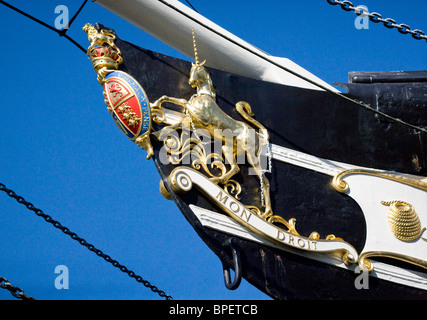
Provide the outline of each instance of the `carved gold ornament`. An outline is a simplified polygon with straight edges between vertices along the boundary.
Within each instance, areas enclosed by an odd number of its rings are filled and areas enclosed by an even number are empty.
[[[228,131],[234,134],[233,138],[235,142],[231,144],[225,143],[222,147],[222,154],[209,154],[204,156],[209,157],[216,157],[211,165],[211,169],[216,168],[221,170],[221,175],[212,175],[208,169],[207,171],[212,182],[226,185],[232,177],[240,171],[236,158],[239,152],[244,152],[247,160],[259,179],[261,184],[263,203],[264,207],[263,214],[266,217],[272,214],[270,195],[270,187],[268,179],[265,176],[265,172],[260,164],[260,152],[257,153],[252,151],[260,149],[255,147],[259,144],[268,145],[268,130],[253,118],[253,114],[249,104],[243,101],[236,103],[236,109],[239,113],[248,123],[234,119],[221,110],[215,100],[215,90],[210,76],[204,65],[205,61],[199,62],[195,40],[194,31],[193,29],[193,41],[196,63],[192,63],[188,84],[197,89],[197,93],[188,100],[163,96],[152,104],[153,113],[161,109],[162,104],[167,102],[182,106],[187,117],[183,120],[152,134],[158,138],[166,133],[180,129],[185,125],[191,126],[197,137],[196,127],[205,130],[215,139],[223,141],[224,139],[223,132]],[[226,171],[221,163],[226,162],[230,165],[230,169]],[[259,130],[258,135],[253,135],[249,132],[255,128]],[[195,164],[197,165],[203,165],[203,161]],[[162,112],[157,112],[157,115],[161,116]],[[248,145],[252,148],[248,152]],[[166,142],[169,144],[177,142]]]
[[[164,96],[151,104],[141,85],[129,74],[118,69],[123,60],[119,49],[114,42],[116,38],[111,30],[98,30],[88,22],[83,29],[87,34],[90,44],[87,52],[98,76],[97,80],[102,85],[107,108],[120,130],[139,146],[148,151],[147,159],[154,155],[151,136],[164,143],[158,154],[160,162],[177,166],[167,178],[167,185],[162,179],[159,187],[162,195],[168,199],[174,198],[172,192],[188,192],[195,184],[204,195],[209,197],[211,202],[245,227],[271,241],[302,250],[314,252],[338,252],[345,263],[354,263],[359,259],[356,250],[342,239],[331,234],[322,240],[317,232],[312,232],[309,237],[305,237],[296,232],[296,218],[287,219],[273,214],[270,196],[270,185],[265,173],[270,172],[272,155],[269,145],[269,134],[266,128],[255,119],[249,103],[242,101],[235,103],[235,109],[243,119],[238,121],[225,113],[216,102],[216,93],[209,73],[204,66],[206,60],[200,63],[193,29],[193,41],[195,61],[192,65],[187,83],[198,91],[188,100]],[[238,162],[239,157],[244,158],[248,168],[259,182],[260,199],[252,199],[235,176],[241,171]],[[161,108],[165,102],[183,107],[183,113]],[[267,147],[268,169],[263,168],[261,159],[262,152]],[[152,132],[152,121],[162,127],[157,132]],[[240,203],[241,197],[247,204]],[[219,146],[212,150],[212,144]]]
[[[312,251],[343,251],[342,259],[346,263],[354,263],[358,257],[353,247],[331,234],[323,240],[317,232],[312,232],[309,237],[302,236],[296,231],[296,218],[287,220],[278,215],[274,215],[271,206],[269,182],[265,176],[265,172],[271,172],[271,153],[268,147],[267,153],[269,170],[262,169],[260,159],[262,146],[268,146],[268,132],[264,126],[254,119],[254,115],[249,104],[243,101],[235,103],[236,110],[246,122],[235,120],[220,109],[215,100],[216,94],[210,75],[204,66],[206,60],[200,64],[193,30],[193,41],[195,61],[192,65],[188,83],[198,91],[188,100],[163,96],[152,104],[153,122],[169,124],[158,131],[151,134],[164,144],[159,153],[159,159],[163,164],[168,163],[177,166],[166,180],[172,191],[181,193],[189,191],[194,182],[203,193],[232,217],[247,228],[267,238],[295,248]],[[261,202],[254,199],[242,199],[249,204],[240,203],[243,187],[234,177],[240,170],[236,160],[242,154],[246,157],[249,169],[253,169],[260,182]],[[176,104],[184,108],[180,121],[168,122],[166,115],[171,112],[162,108],[164,102]],[[171,195],[166,188],[165,184],[160,181],[160,192],[166,199],[171,199]],[[233,132],[231,144],[226,136],[226,132]]]
[[[418,177],[396,172],[362,168],[345,169],[335,175],[332,181],[332,185],[338,192],[345,193],[354,199],[359,205],[364,215],[367,227],[367,233],[365,245],[360,254],[358,263],[360,268],[370,272],[374,270],[374,263],[367,257],[386,257],[401,260],[427,269],[426,239],[421,237],[426,229],[422,225],[425,221],[425,212],[416,212],[415,207],[419,210],[425,210],[427,183],[423,177]],[[396,200],[386,201],[381,199],[397,196],[404,198],[409,201]],[[381,204],[388,207],[387,216],[381,215]],[[347,176],[351,185],[342,179]]]
[[[87,54],[90,58],[95,71],[98,75],[98,82],[102,85],[106,75],[111,72],[118,69],[118,67],[123,61],[120,49],[115,45],[114,41],[117,37],[110,30],[100,30],[99,33],[92,24],[86,23],[82,30],[87,33],[90,44],[87,51]],[[104,46],[105,44],[110,47]]]
[[[418,188],[427,191],[427,182],[422,181],[415,179],[409,178],[399,174],[395,174],[376,170],[366,169],[348,169],[342,171],[335,175],[332,181],[332,185],[337,191],[341,193],[346,193],[350,187],[346,181],[342,180],[345,176],[353,174],[359,174],[370,175],[383,178],[394,181],[398,182]]]
[[[147,151],[147,160],[155,154],[150,140],[151,124],[151,107],[146,94],[143,88],[132,76],[123,71],[118,70],[123,61],[120,50],[113,41],[117,38],[112,31],[103,29],[99,31],[90,23],[86,23],[82,30],[87,33],[90,44],[88,48],[87,53],[97,74],[97,80],[103,87],[104,102],[106,103],[108,109],[119,129],[140,147]]]
[[[296,249],[319,253],[332,252],[342,253],[341,258],[344,263],[349,264],[356,263],[358,259],[357,251],[348,243],[331,235],[324,239],[320,239],[317,233],[312,233],[311,237],[305,237],[298,234],[294,228],[295,218],[285,223],[290,225],[291,230],[286,230],[272,223],[274,219],[265,219],[219,187],[217,184],[213,183],[202,174],[192,168],[181,166],[174,169],[168,178],[168,183],[172,190],[177,193],[184,193],[190,191],[195,185],[204,194],[210,198],[213,203],[242,225],[248,229],[269,240],[287,247],[291,247]]]
[[[389,206],[388,215],[388,221],[390,229],[392,233],[397,239],[409,242],[418,239],[422,234],[426,228],[422,228],[421,225],[420,220],[412,205],[406,202],[397,200],[395,201],[380,201],[384,205]],[[426,239],[422,238],[425,241],[427,241]]]

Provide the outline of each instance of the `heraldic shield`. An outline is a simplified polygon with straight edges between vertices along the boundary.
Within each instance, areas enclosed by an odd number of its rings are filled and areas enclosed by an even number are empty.
[[[284,86],[239,76],[205,66],[205,61],[200,63],[193,29],[194,63],[158,54],[135,46],[119,39],[112,30],[86,24],[85,28],[91,44],[87,51],[102,86],[107,107],[118,127],[138,146],[147,151],[147,159],[152,157],[161,177],[159,188],[165,198],[174,201],[197,233],[222,262],[224,281],[228,289],[236,289],[243,278],[273,298],[347,299],[426,297],[426,267],[427,223],[425,210],[427,183],[426,178],[404,170],[407,166],[395,166],[395,155],[410,145],[407,155],[419,150],[419,141],[399,127],[385,129],[376,125],[376,121],[351,105],[335,100],[321,92]],[[366,135],[360,132],[361,122],[352,120],[372,121],[370,128],[376,128],[375,149],[365,143]],[[378,154],[377,149],[385,152],[383,142],[397,136],[401,141],[391,153]],[[368,291],[360,290],[354,279],[376,279]],[[140,79],[153,102],[149,102],[144,90],[136,79]],[[348,153],[352,146],[362,147],[360,152]],[[346,114],[338,122],[331,114]],[[329,136],[320,144],[314,137]],[[230,280],[230,269],[234,269],[234,281]],[[302,128],[311,135],[299,134]],[[358,157],[357,163],[347,162]],[[321,158],[324,153],[332,158]],[[318,102],[323,106],[320,113]]]
[[[133,77],[126,73],[121,71],[114,71],[105,78],[104,89],[105,96],[108,101],[109,109],[117,126],[127,135],[129,139],[134,140],[140,136],[150,131],[151,122],[149,117],[151,117],[148,99],[146,94],[141,86]]]

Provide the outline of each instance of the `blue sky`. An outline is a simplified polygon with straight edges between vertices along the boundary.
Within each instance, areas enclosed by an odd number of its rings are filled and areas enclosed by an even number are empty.
[[[1,129],[0,152],[0,181],[77,234],[176,299],[270,299],[265,295],[244,281],[236,291],[228,291],[223,284],[221,261],[201,240],[174,204],[161,196],[158,190],[159,176],[152,161],[145,160],[145,151],[140,150],[117,129],[104,105],[102,91],[90,62],[84,54],[64,38],[5,7],[0,5],[0,33],[2,38]],[[426,62],[427,43],[385,28],[380,24],[369,23],[369,29],[359,30],[354,26],[355,15],[328,4],[326,0],[290,1],[224,1],[190,0],[201,14],[250,43],[273,55],[287,57],[329,83],[346,82],[348,71],[375,71],[424,70]],[[155,294],[2,193],[0,197],[0,275],[36,299],[162,299]],[[88,44],[86,35],[81,29],[86,22],[99,22],[114,29],[120,37],[144,48],[184,59],[181,54],[94,3],[90,0],[67,33],[86,48]],[[368,9],[427,32],[425,16],[426,2],[421,0],[396,1],[362,0],[354,5],[366,5]],[[57,16],[54,12],[56,5],[67,5],[72,16],[83,1],[77,0],[18,0],[12,4],[53,26]],[[69,273],[69,289],[55,289],[55,268],[59,265],[67,266]],[[0,290],[0,299],[15,299],[5,290]]]

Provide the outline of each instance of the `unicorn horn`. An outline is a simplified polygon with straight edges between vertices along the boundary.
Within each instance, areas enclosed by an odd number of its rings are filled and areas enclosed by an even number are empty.
[[[197,65],[199,64],[198,55],[196,44],[195,33],[194,34],[194,29],[192,26],[192,33],[193,41],[193,45],[195,57],[195,61]]]

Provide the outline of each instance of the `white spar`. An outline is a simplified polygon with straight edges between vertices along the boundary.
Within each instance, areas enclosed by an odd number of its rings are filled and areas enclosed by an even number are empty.
[[[237,37],[191,9],[177,0],[95,0],[95,2],[109,10],[192,59],[194,58],[192,39],[192,26],[196,34],[198,52],[201,60],[207,59],[206,66],[255,79],[292,86],[316,90],[323,90],[316,85],[305,80],[296,75],[304,77],[325,88],[338,92],[338,90],[312,74],[297,64],[286,58],[272,56]],[[284,69],[274,64],[281,65]],[[286,70],[291,70],[295,75]]]

